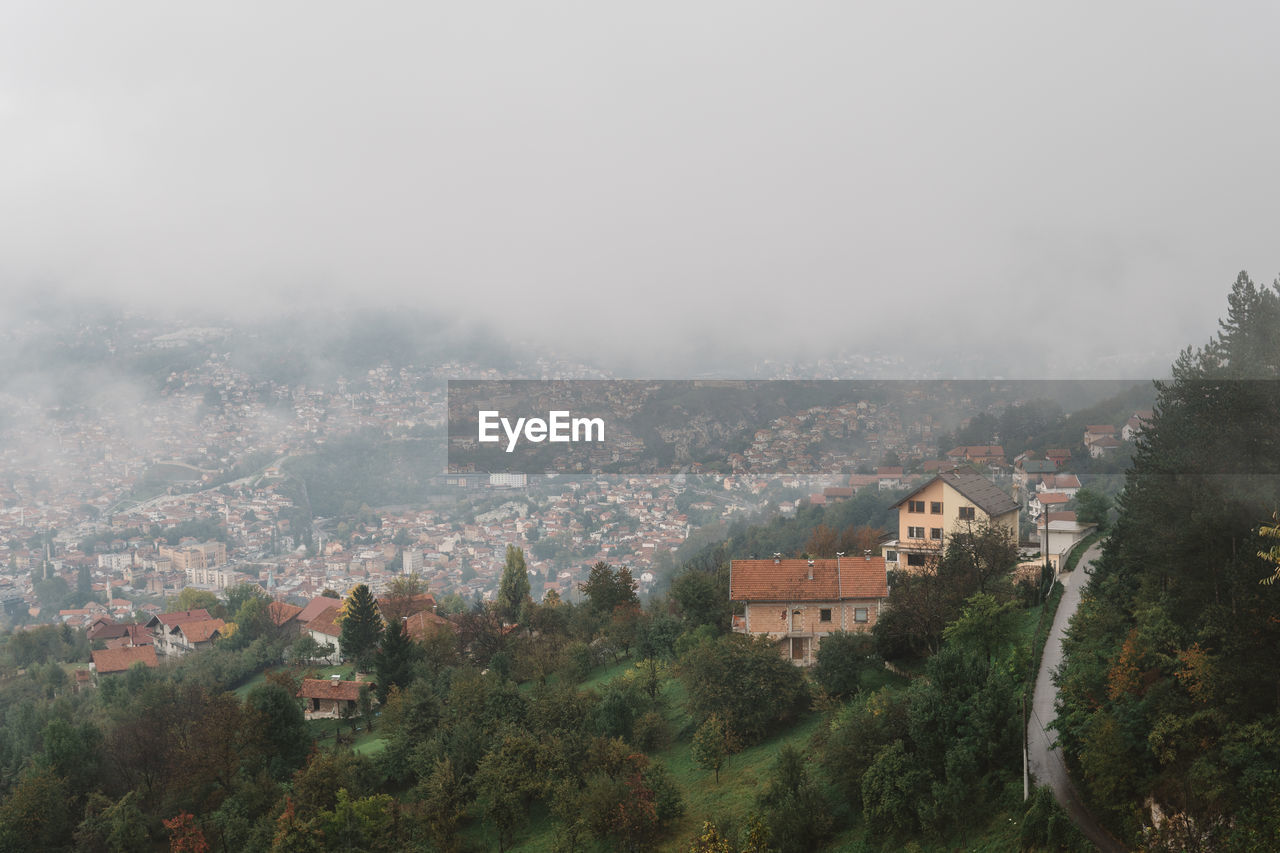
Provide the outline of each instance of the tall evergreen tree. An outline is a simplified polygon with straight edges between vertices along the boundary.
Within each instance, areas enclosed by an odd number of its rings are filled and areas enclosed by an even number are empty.
[[[413,665],[417,657],[415,644],[407,634],[403,622],[396,620],[388,624],[383,634],[374,662],[375,671],[377,678],[376,695],[380,703],[384,702],[391,687],[405,687],[413,678]]]
[[[340,638],[340,644],[343,655],[354,660],[359,669],[365,670],[371,662],[383,630],[383,622],[372,594],[367,585],[359,584],[351,591],[342,608],[343,614]]]
[[[500,615],[506,622],[514,622],[518,619],[520,611],[526,600],[530,598],[530,588],[523,550],[512,545],[507,545],[505,565],[498,593],[498,606]]]
[[[1112,818],[1113,829],[1137,841],[1146,798],[1179,815],[1182,829],[1203,849],[1274,849],[1280,842],[1280,775],[1274,773],[1280,745],[1272,733],[1280,714],[1280,597],[1261,581],[1273,572],[1261,556],[1266,540],[1256,529],[1280,504],[1280,286],[1260,289],[1242,272],[1234,282],[1218,335],[1202,348],[1184,350],[1173,366],[1171,381],[1159,383],[1153,421],[1139,436],[1112,534],[1066,640],[1058,723],[1061,741],[1095,803]],[[1142,837],[1144,847],[1185,846],[1186,839]]]

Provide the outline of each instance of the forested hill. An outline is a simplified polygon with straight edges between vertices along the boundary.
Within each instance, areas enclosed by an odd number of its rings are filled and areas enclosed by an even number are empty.
[[[1184,351],[1174,366],[1172,381],[1160,384],[1154,424],[1143,433],[1119,503],[1120,515],[1092,584],[1068,635],[1058,728],[1074,769],[1093,805],[1123,840],[1152,849],[1280,850],[1280,586],[1263,583],[1277,567],[1262,555],[1273,541],[1259,534],[1280,502],[1280,288],[1258,288],[1243,272],[1231,290],[1227,315],[1217,336],[1201,349]]]

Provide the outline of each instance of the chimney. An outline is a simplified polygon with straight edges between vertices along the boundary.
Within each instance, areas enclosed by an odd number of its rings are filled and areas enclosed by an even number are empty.
[[[814,580],[813,572],[814,560],[809,558],[808,563],[808,580]]]
[[[341,678],[340,674],[332,674],[330,677],[331,682],[340,682]]]
[[[864,558],[869,561],[871,558],[871,550],[864,550]]]

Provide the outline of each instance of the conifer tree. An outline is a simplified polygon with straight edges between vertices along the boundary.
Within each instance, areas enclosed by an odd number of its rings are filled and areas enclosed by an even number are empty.
[[[342,608],[343,613],[340,644],[343,655],[354,660],[358,669],[366,670],[377,648],[383,629],[383,623],[372,594],[367,585],[359,584],[351,591]]]
[[[380,703],[385,702],[389,690],[394,686],[404,688],[412,679],[412,669],[416,654],[416,648],[406,632],[403,623],[397,620],[388,624],[384,632],[374,662],[377,679],[376,695]]]

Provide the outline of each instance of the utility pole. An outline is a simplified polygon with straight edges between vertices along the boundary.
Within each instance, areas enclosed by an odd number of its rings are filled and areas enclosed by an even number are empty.
[[[1023,756],[1023,779],[1024,801],[1029,800],[1029,759],[1027,741],[1027,731],[1026,692],[1024,688],[1021,702],[1022,710]]]

